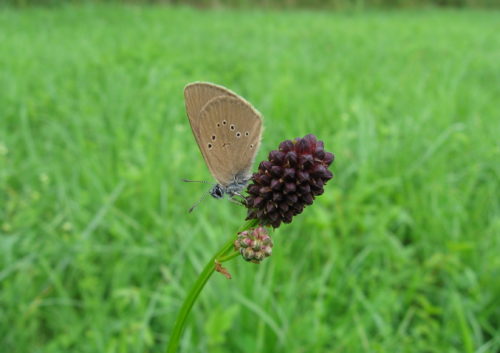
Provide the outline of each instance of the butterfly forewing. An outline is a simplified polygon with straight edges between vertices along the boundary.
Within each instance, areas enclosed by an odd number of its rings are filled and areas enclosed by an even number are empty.
[[[204,106],[212,99],[219,96],[229,96],[236,97],[237,95],[224,87],[205,82],[196,82],[189,84],[185,87],[184,92],[186,109],[190,124],[194,135],[197,140],[199,139],[199,115],[203,106]]]
[[[215,179],[223,186],[229,185],[236,179],[249,179],[253,162],[260,144],[262,125],[261,115],[247,102],[238,96],[225,96],[214,97],[202,107],[197,124],[198,128],[198,135],[195,134],[196,138],[208,167]]]

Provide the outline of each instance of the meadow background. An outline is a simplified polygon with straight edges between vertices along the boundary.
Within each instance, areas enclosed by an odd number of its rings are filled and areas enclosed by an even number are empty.
[[[214,274],[193,310],[182,343],[182,352],[438,352],[483,353],[500,351],[500,124],[498,102],[500,95],[500,30],[499,11],[443,9],[327,12],[314,10],[198,9],[190,7],[85,3],[50,7],[2,7],[0,20],[0,352],[163,352],[183,298],[210,255],[244,222],[245,210],[227,201],[207,200],[191,215],[186,211],[206,190],[206,186],[181,183],[182,178],[211,180],[191,133],[184,110],[183,85],[203,79],[225,85],[249,99],[265,116],[265,130],[258,162],[281,141],[314,132],[337,157],[332,169],[336,175],[312,207],[274,233],[274,255],[258,266],[239,259],[228,264],[233,280]]]

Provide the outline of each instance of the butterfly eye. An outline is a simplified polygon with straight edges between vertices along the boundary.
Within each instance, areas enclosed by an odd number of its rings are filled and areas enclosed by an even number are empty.
[[[249,132],[247,130],[245,133],[245,136],[249,136]]]
[[[207,149],[212,149],[213,145],[210,143],[208,143],[207,147],[209,148]]]
[[[237,132],[236,135],[236,137],[239,137],[237,138],[241,137],[241,133],[239,132]]]
[[[230,127],[231,130],[235,130],[235,125],[233,124],[231,124]]]

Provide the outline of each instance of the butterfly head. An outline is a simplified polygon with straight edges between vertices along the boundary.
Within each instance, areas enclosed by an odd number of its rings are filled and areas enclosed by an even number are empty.
[[[223,198],[225,191],[223,187],[219,184],[217,184],[213,186],[213,187],[209,192],[211,196],[217,199]]]

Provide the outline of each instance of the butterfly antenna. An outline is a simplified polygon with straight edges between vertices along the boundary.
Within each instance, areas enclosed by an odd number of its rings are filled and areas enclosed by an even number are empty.
[[[190,180],[188,179],[182,179],[183,182],[198,183],[204,183],[206,184],[211,182],[205,181]]]
[[[191,213],[195,208],[196,207],[208,196],[211,194],[208,192],[202,196],[189,210],[188,212]]]

